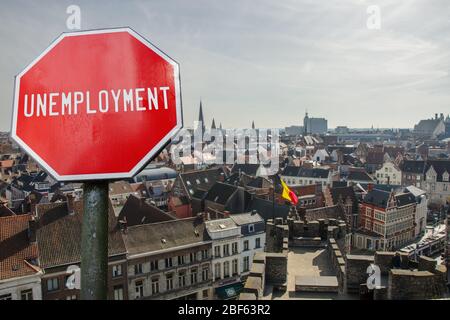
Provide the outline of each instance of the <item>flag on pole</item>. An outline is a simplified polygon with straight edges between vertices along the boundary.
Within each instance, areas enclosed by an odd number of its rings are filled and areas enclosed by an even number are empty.
[[[290,189],[289,188],[283,180],[277,175],[275,175],[275,178],[274,187],[276,187],[280,188],[281,186],[281,194],[282,198],[290,202],[294,205],[296,205],[298,202],[298,198],[296,194]]]

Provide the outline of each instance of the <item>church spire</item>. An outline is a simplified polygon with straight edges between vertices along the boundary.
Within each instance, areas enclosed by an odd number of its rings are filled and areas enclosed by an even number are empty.
[[[220,122],[219,127],[222,131],[222,123],[221,124]]]
[[[211,129],[216,129],[216,126],[214,118],[213,118],[211,126]]]
[[[198,120],[200,124],[201,122],[201,127],[204,131],[205,127],[205,124],[203,115],[202,102],[200,99],[199,114]]]
[[[253,120],[252,123],[252,129],[255,129],[255,125]]]

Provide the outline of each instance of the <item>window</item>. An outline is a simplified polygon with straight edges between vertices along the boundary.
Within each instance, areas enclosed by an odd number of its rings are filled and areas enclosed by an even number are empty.
[[[29,289],[21,291],[21,300],[33,300],[33,296],[32,289]]]
[[[172,257],[168,258],[166,258],[165,261],[165,267],[167,268],[171,268],[173,265]]]
[[[159,268],[158,264],[158,260],[154,260],[150,262],[150,270],[153,271],[158,270]]]
[[[221,267],[220,263],[217,263],[216,262],[214,271],[215,275],[215,280],[217,280],[221,278]]]
[[[151,280],[152,290],[152,294],[156,294],[159,293],[159,278],[154,278]]]
[[[230,255],[229,248],[229,244],[225,244],[223,247],[223,254],[224,256],[228,256]]]
[[[191,285],[194,284],[198,283],[197,282],[197,269],[191,269],[190,277],[190,281]]]
[[[215,246],[214,249],[214,253],[215,257],[220,257],[220,246]]]
[[[208,249],[205,249],[201,251],[202,259],[204,260],[208,259],[209,255],[208,254]]]
[[[141,274],[143,273],[142,264],[137,264],[135,265],[134,266],[134,273],[137,274]]]
[[[209,278],[209,270],[208,266],[206,266],[202,268],[202,281],[207,281]]]
[[[185,272],[180,272],[178,277],[179,285],[180,288],[186,286],[186,276]]]
[[[230,265],[229,261],[225,261],[223,265],[224,265],[224,278],[228,278],[230,275]]]
[[[192,252],[191,252],[189,256],[190,256],[190,262],[192,263],[196,261],[196,257],[197,257],[196,253]]]
[[[122,275],[122,265],[113,265],[112,268],[112,275],[113,277],[117,277]]]
[[[0,295],[0,300],[12,300],[12,295],[10,294],[3,294],[5,295]]]
[[[206,299],[208,298],[208,290],[207,289],[202,291],[203,293],[203,298]]]
[[[244,242],[244,251],[250,250],[249,249],[249,242],[250,241],[246,240]]]
[[[178,256],[178,265],[183,265],[185,262],[185,256]]]
[[[248,232],[251,233],[255,231],[255,227],[254,224],[250,224],[249,226],[248,224]]]
[[[256,238],[255,241],[255,248],[260,248],[261,246],[260,242],[260,238]]]
[[[144,289],[143,285],[143,281],[136,281],[135,284],[135,298],[138,299],[142,297],[143,297],[143,289]]]
[[[232,272],[233,276],[238,274],[238,259],[234,259],[232,263]]]
[[[113,287],[114,291],[114,300],[123,300],[123,287],[122,285],[118,285]]]
[[[232,244],[232,254],[237,254],[238,252],[238,244],[239,243],[235,242]]]
[[[243,259],[243,269],[244,273],[245,271],[249,271],[249,257],[247,256],[246,255]]]
[[[169,274],[167,275],[166,276],[166,289],[168,290],[172,290],[173,288],[173,274]]]
[[[58,290],[59,287],[58,278],[47,279],[47,290],[49,291],[53,291]]]

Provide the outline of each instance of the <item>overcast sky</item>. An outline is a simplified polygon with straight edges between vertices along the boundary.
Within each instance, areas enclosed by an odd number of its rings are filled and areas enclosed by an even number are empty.
[[[59,34],[68,30],[66,9],[71,3],[81,6],[81,29],[130,26],[180,63],[185,124],[190,127],[197,116],[199,100],[203,101],[205,118],[209,126],[213,117],[225,127],[249,127],[253,119],[257,127],[281,127],[301,124],[306,108],[311,116],[326,117],[330,127],[345,125],[352,127],[412,127],[420,118],[427,118],[437,113],[450,113],[450,0],[325,0],[276,0],[230,1],[196,0],[162,1],[16,1],[0,1],[0,130],[9,130],[12,104],[14,76],[45,49]],[[378,5],[381,10],[381,29],[367,29],[368,5]]]

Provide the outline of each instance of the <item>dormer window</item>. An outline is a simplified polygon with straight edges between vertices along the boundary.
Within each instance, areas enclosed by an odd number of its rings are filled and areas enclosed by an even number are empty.
[[[254,224],[250,224],[248,227],[248,232],[251,233],[255,231],[255,227]]]
[[[449,182],[447,181],[449,181],[449,177],[450,175],[446,170],[443,174],[443,181]]]

